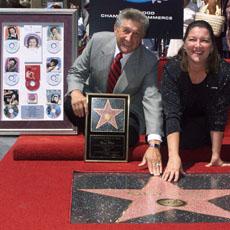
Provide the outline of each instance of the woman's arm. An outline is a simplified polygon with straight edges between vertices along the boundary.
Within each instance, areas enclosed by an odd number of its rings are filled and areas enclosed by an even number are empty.
[[[172,181],[176,182],[179,179],[180,173],[184,173],[183,169],[182,168],[182,164],[181,159],[179,155],[179,146],[180,134],[179,132],[175,132],[173,133],[172,133],[167,136],[168,150],[168,160],[167,165],[162,177],[163,179],[163,180],[171,182]]]
[[[221,149],[223,138],[223,132],[219,131],[211,131],[210,133],[211,137],[212,147],[212,156],[209,164],[205,165],[208,167],[213,166],[230,166],[230,163],[229,163],[222,161],[221,156]]]
[[[180,132],[181,130],[181,126],[180,124],[182,115],[181,98],[179,86],[179,80],[181,72],[181,71],[177,69],[180,69],[179,63],[178,63],[174,60],[173,60],[168,63],[164,69],[161,85],[161,90],[162,100],[163,110],[165,122],[165,130],[166,136],[174,132]]]
[[[179,77],[181,73],[179,64],[172,63],[173,65],[166,66],[163,77],[162,82],[161,88],[163,107],[165,117],[166,135],[167,136],[168,152],[169,157],[167,165],[162,177],[166,181],[177,181],[179,178],[180,172],[183,172],[181,160],[179,154],[180,133],[181,129],[180,125],[182,113],[180,93],[179,87],[178,85]]]
[[[228,74],[230,70],[230,68],[229,64],[223,63],[222,64],[220,68],[221,68],[223,72],[222,75],[222,80],[219,84],[219,91],[218,91],[212,95],[211,104],[208,111],[210,134],[212,146],[212,154],[210,162],[206,166],[210,167],[211,166],[223,166],[230,165],[230,163],[223,162],[221,158],[221,150],[224,133],[224,130],[228,120],[229,103],[230,93],[229,95],[230,89],[230,79],[228,79]]]

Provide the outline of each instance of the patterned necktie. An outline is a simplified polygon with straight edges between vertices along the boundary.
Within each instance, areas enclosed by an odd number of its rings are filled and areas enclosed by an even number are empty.
[[[118,53],[114,59],[111,65],[109,74],[108,78],[107,89],[107,93],[112,93],[117,81],[121,74],[121,65],[120,60],[122,57],[122,53]]]

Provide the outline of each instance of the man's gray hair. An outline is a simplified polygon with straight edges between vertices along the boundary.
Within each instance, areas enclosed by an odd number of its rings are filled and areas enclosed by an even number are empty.
[[[116,27],[120,27],[122,23],[123,20],[129,20],[129,19],[136,22],[140,23],[142,25],[141,27],[143,30],[143,36],[145,35],[148,29],[149,25],[149,20],[145,14],[139,10],[132,8],[126,8],[128,9],[121,10],[119,14],[116,19],[116,21],[114,26]]]

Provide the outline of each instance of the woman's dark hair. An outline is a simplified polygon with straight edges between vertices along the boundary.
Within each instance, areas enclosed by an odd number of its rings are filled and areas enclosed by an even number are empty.
[[[69,9],[70,5],[71,4],[72,4],[76,6],[80,6],[78,7],[81,8],[82,2],[81,0],[68,0],[67,4]]]
[[[56,59],[52,59],[51,58],[50,63],[53,62],[56,67],[58,64],[58,60]]]
[[[9,57],[8,62],[13,61],[15,66],[17,64],[17,60],[14,58],[10,58]]]
[[[215,40],[215,36],[213,30],[211,26],[208,22],[201,20],[196,20],[198,21],[193,21],[193,22],[189,24],[186,30],[183,40],[185,42],[191,30],[196,27],[203,28],[207,29],[209,33],[213,49],[208,58],[206,68],[207,73],[217,73],[218,71],[220,61],[220,57],[218,51]],[[188,63],[187,54],[183,46],[182,46],[178,52],[178,58],[180,59],[181,63],[181,69],[186,72],[188,71]]]
[[[54,29],[58,30],[57,26],[52,26],[50,29],[50,30],[52,33]]]
[[[62,8],[62,6],[56,3],[56,4],[51,5],[51,7],[49,8],[60,9]]]
[[[27,47],[29,47],[29,43],[31,39],[35,39],[36,40],[36,44],[37,48],[39,45],[39,41],[37,37],[32,35],[28,37],[27,42]]]
[[[6,29],[8,29],[8,33],[11,34],[10,30],[13,29],[14,29],[15,33],[17,32],[16,27],[14,26],[10,26]]]
[[[60,97],[58,94],[52,94],[51,97],[51,103],[57,103],[59,101]],[[56,98],[57,100],[58,101],[55,100]]]

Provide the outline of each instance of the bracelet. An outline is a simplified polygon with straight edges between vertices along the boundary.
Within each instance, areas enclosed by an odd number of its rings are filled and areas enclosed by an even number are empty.
[[[153,144],[149,144],[149,147],[160,149],[160,144],[155,143]]]

